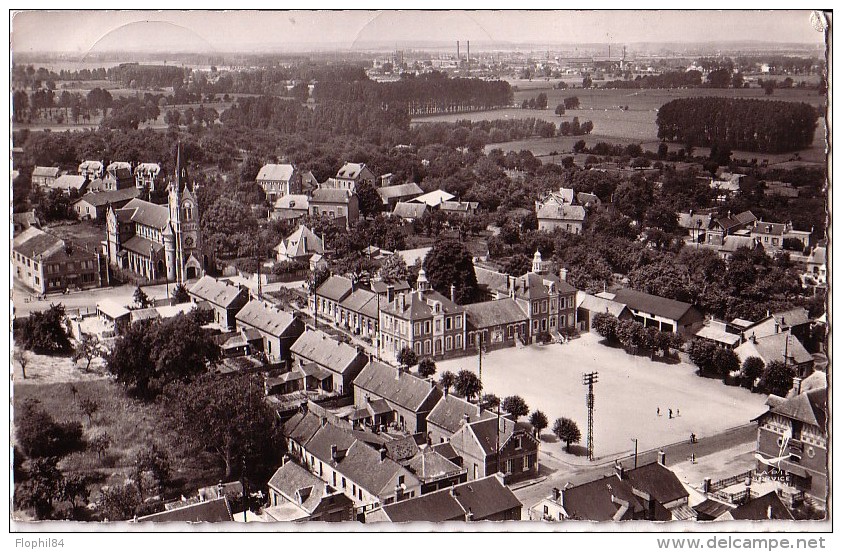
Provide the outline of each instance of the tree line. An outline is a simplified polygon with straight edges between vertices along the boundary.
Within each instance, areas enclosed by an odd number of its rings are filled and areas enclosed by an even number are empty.
[[[814,107],[806,103],[713,97],[699,97],[673,100],[663,105],[657,113],[658,139],[682,143],[691,146],[710,146],[717,144],[737,150],[776,153],[804,149],[812,144],[819,114]]]

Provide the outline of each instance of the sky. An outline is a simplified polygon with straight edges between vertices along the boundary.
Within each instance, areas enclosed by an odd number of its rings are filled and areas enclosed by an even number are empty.
[[[23,11],[14,14],[11,24],[13,51],[64,52],[81,54],[108,51],[249,51],[263,48],[293,51],[313,44],[343,50],[363,49],[372,42],[391,43],[405,47],[420,43],[472,40],[478,50],[482,43],[519,44],[630,43],[756,41],[821,44],[824,36],[812,27],[808,11],[475,11],[171,11]]]

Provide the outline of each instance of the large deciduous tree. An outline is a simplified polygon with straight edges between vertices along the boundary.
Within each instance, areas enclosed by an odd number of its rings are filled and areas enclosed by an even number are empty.
[[[50,354],[67,354],[72,348],[64,322],[65,314],[64,306],[60,304],[51,304],[49,309],[45,311],[33,312],[26,318],[21,320],[15,329],[15,337],[23,348],[39,353]]]
[[[454,384],[455,390],[458,394],[463,396],[470,401],[479,396],[482,390],[482,384],[477,375],[474,373],[467,370],[460,370],[457,374]]]
[[[470,303],[476,300],[479,292],[476,276],[471,255],[461,241],[453,239],[443,239],[435,242],[432,248],[425,258],[423,265],[429,282],[434,289],[446,297],[450,297],[451,286],[455,286],[454,298],[458,304]]]
[[[758,389],[762,392],[767,394],[785,397],[792,387],[793,381],[796,374],[795,369],[778,360],[770,361],[765,368],[758,384]]]

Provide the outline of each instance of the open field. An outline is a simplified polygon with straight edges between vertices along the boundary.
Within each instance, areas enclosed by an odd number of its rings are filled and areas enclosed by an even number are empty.
[[[691,364],[655,362],[644,356],[629,356],[621,349],[604,346],[597,335],[588,333],[566,344],[502,349],[483,357],[483,391],[502,397],[517,394],[523,397],[532,410],[541,409],[551,421],[563,415],[576,421],[582,433],[581,447],[585,445],[587,423],[586,390],[581,381],[583,372],[599,371],[599,382],[595,387],[595,456],[601,458],[629,452],[634,446],[631,439],[638,438],[641,451],[689,439],[691,432],[700,437],[712,435],[731,427],[743,425],[764,411],[765,396],[751,393],[743,388],[725,386],[721,381],[697,377]],[[437,373],[464,369],[477,372],[477,358],[473,356],[438,362]],[[562,443],[546,444],[554,454],[562,454]],[[668,408],[681,414],[671,420],[668,416]],[[658,407],[662,416],[655,414]]]

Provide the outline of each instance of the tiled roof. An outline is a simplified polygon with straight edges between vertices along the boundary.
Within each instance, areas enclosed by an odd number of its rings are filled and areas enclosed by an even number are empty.
[[[105,206],[109,203],[116,203],[129,200],[138,197],[141,191],[133,187],[119,190],[94,192],[87,193],[73,202],[74,204],[81,201],[84,201],[95,207]]]
[[[469,327],[476,328],[487,328],[492,326],[513,324],[528,321],[528,317],[519,306],[515,300],[510,298],[503,298],[503,299],[471,304],[464,307]]]
[[[536,217],[539,219],[544,219],[566,221],[584,221],[586,214],[584,207],[577,205],[572,205],[566,204],[560,205],[553,203],[545,205],[538,209]]]
[[[459,460],[460,456],[449,442],[442,443],[431,445],[431,449],[435,451],[441,455],[445,458],[451,461],[455,461]]]
[[[759,221],[755,223],[751,233],[767,235],[781,236],[786,232],[787,225],[782,223],[775,223]]]
[[[757,220],[754,214],[750,211],[745,211],[735,215],[718,219],[716,222],[726,231],[738,226],[742,226],[747,225]]]
[[[316,292],[316,296],[324,297],[335,302],[340,302],[352,293],[354,287],[352,281],[346,277],[340,276],[332,275],[320,285]]]
[[[313,191],[311,203],[337,203],[346,204],[350,202],[351,193],[348,190],[342,189],[319,188]]]
[[[324,249],[322,240],[306,226],[300,225],[298,229],[280,243],[275,249],[280,252],[291,258],[300,257],[310,254],[324,254]]]
[[[796,337],[787,332],[778,333],[752,339],[750,329],[743,334],[748,334],[747,340],[734,350],[741,359],[750,356],[758,356],[767,364],[774,360],[783,360],[786,353],[790,361],[799,364],[812,362],[813,358]]]
[[[189,288],[189,293],[201,299],[226,308],[230,306],[237,300],[246,300],[249,294],[237,286],[222,280],[218,280],[209,276],[204,276]]]
[[[423,191],[415,182],[378,188],[377,191],[383,202],[385,205],[389,199],[423,195]]]
[[[64,248],[65,244],[62,240],[52,235],[48,234],[33,226],[31,226],[17,236],[14,237],[12,250],[28,258],[33,258],[37,255],[42,255],[48,257]]]
[[[390,483],[399,475],[404,475],[406,487],[416,486],[419,482],[412,473],[393,460],[387,457],[381,461],[380,452],[360,441],[355,441],[350,447],[344,457],[339,464],[339,469],[343,475],[367,491],[376,496],[390,492],[395,489],[389,487]]]
[[[401,218],[414,219],[421,218],[427,210],[427,205],[423,204],[415,204],[407,202],[398,202],[395,207],[392,213],[393,215]]]
[[[515,508],[522,507],[521,503],[510,489],[504,485],[497,477],[492,475],[484,478],[471,481],[455,486],[456,498],[464,510],[473,514],[473,519],[481,520],[501,512]],[[440,492],[451,492],[445,490]]]
[[[354,380],[354,386],[372,395],[372,399],[379,397],[413,412],[418,412],[431,396],[440,396],[440,391],[429,382],[385,364],[371,360]]]
[[[720,516],[720,515],[733,509],[733,506],[711,499],[707,499],[693,507],[694,510],[699,513],[714,519]]]
[[[398,462],[402,463],[409,460],[415,456],[420,452],[418,445],[412,436],[407,436],[396,440],[387,441],[384,445],[390,458]]]
[[[169,210],[167,206],[159,205],[136,198],[128,202],[123,208],[119,209],[119,212],[130,213],[130,220],[141,224],[147,226],[162,230],[169,224]]]
[[[122,244],[122,249],[130,251],[147,257],[152,249],[157,253],[164,249],[164,245],[160,243],[153,241],[139,235],[134,235]]]
[[[256,178],[256,181],[289,181],[295,170],[292,164],[265,164],[260,170]]]
[[[581,308],[596,313],[607,313],[618,318],[627,307],[621,303],[600,297],[594,296],[582,291],[577,291],[576,301],[577,303],[577,308]]]
[[[332,373],[313,362],[308,362],[297,368],[299,370],[306,376],[315,378],[320,382],[332,377]]]
[[[437,302],[441,303],[441,309],[444,314],[454,314],[463,312],[464,308],[458,305],[434,290],[428,290],[426,291],[417,291],[410,293],[404,295],[404,306],[401,310],[400,303],[400,296],[396,296],[395,300],[386,305],[381,305],[381,311],[396,315],[402,318],[412,320],[431,317],[433,313],[432,303]]]
[[[406,280],[400,280],[392,282],[387,282],[380,280],[374,280],[369,283],[373,292],[380,294],[384,294],[388,292],[389,287],[392,287],[394,292],[405,292],[411,290],[411,287]]]
[[[69,189],[79,190],[84,186],[87,181],[86,177],[79,175],[72,175],[66,174],[58,177],[53,182],[49,184],[50,188],[56,189],[71,190]]]
[[[312,438],[321,426],[321,418],[312,412],[298,412],[283,425],[282,432],[285,436],[303,445]]]
[[[340,457],[357,441],[354,435],[348,430],[329,422],[318,429],[310,440],[304,446],[306,450],[317,458],[327,463],[333,463],[331,447],[335,445],[337,449],[337,453]]]
[[[798,307],[785,311],[773,312],[772,315],[781,326],[786,328],[791,327],[798,326],[810,323],[811,319],[807,309],[803,307]]]
[[[237,321],[256,328],[265,332],[273,336],[281,336],[292,326],[295,320],[294,316],[287,312],[274,309],[257,300],[251,300],[237,313],[236,318]]]
[[[643,466],[625,471],[625,477],[635,489],[644,491],[661,504],[666,504],[688,496],[689,494],[673,471],[657,462],[652,462]]]
[[[293,354],[309,360],[340,374],[344,374],[350,367],[352,363],[365,355],[352,346],[338,341],[321,331],[317,330],[306,330],[293,344],[290,349]]]
[[[516,422],[501,416],[498,421],[495,417],[476,421],[468,424],[465,431],[469,431],[487,455],[496,454],[498,445],[501,449],[508,440],[516,431],[530,435],[532,435],[532,426],[524,422]]]
[[[411,200],[411,202],[422,203],[426,204],[431,207],[439,206],[444,201],[454,200],[455,196],[443,190],[439,189],[422,195]]]
[[[683,229],[692,230],[698,229],[702,230],[706,230],[710,227],[712,220],[712,215],[708,214],[700,214],[696,213],[692,214],[688,213],[678,213],[678,226]]]
[[[192,523],[203,522],[229,522],[234,520],[226,497],[216,499],[192,504],[183,507],[177,508],[138,518],[137,522],[188,522]]]
[[[427,417],[428,424],[433,424],[444,429],[452,434],[459,430],[465,422],[466,416],[469,423],[484,419],[489,419],[497,417],[494,414],[486,410],[481,409],[477,406],[459,397],[452,395],[447,395],[440,399]]]
[[[145,174],[156,175],[160,172],[161,168],[158,163],[140,163],[135,169],[135,174]]]
[[[744,247],[752,250],[756,245],[755,238],[750,236],[727,235],[723,240],[723,244],[717,249],[721,252],[733,253],[738,249]]]
[[[697,337],[703,338],[733,346],[737,344],[741,341],[741,335],[727,332],[724,327],[718,324],[710,324],[702,327],[696,334]]]
[[[679,320],[692,308],[691,304],[678,301],[641,292],[627,288],[618,290],[615,294],[614,301],[625,304],[632,309],[663,317],[669,320]]]
[[[577,290],[566,281],[562,280],[557,276],[552,274],[539,274],[530,272],[522,276],[512,279],[512,284],[515,288],[516,297],[527,299],[536,299],[545,298],[550,295],[550,286],[554,287],[557,293],[575,293]]]
[[[99,171],[103,169],[103,165],[101,161],[87,160],[82,162],[79,166],[79,170],[88,170]]]
[[[58,177],[60,173],[60,169],[57,167],[53,167],[35,166],[32,173],[32,177],[50,177],[54,178]]]
[[[377,319],[379,315],[378,308],[378,295],[373,292],[360,288],[355,291],[340,303],[342,307],[354,312],[364,315],[371,318]]]

